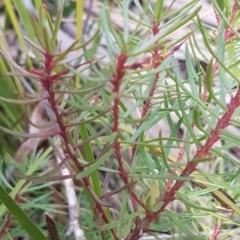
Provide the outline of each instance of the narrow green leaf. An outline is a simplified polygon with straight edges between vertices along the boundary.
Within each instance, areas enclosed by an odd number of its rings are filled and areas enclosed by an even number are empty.
[[[238,76],[233,75],[233,74],[228,68],[218,57],[215,52],[210,45],[206,32],[207,32],[204,28],[202,23],[200,19],[199,20],[199,16],[197,21],[199,28],[199,29],[203,37],[204,42],[208,50],[211,54],[218,62],[223,68],[232,78],[238,82],[239,82]],[[237,36],[239,40],[240,39],[240,35],[239,37],[237,32],[236,38]],[[227,19],[226,20],[227,22]]]
[[[191,237],[191,239],[198,240],[203,240],[207,239],[204,237],[200,237],[196,235],[193,234],[192,229],[189,229],[189,228],[191,221],[194,221],[190,218],[189,220],[188,218],[188,223],[184,223],[183,225],[182,221],[179,221],[178,217],[170,212],[167,212],[167,215],[171,218],[178,228],[182,231],[187,234],[187,236]]]
[[[161,131],[159,134],[159,143],[161,150],[163,162],[165,166],[168,170],[169,172],[175,176],[176,176],[176,174],[169,165],[168,163],[168,159],[166,154],[165,153],[165,149],[161,146],[163,146],[163,142],[161,136]]]
[[[51,151],[52,151],[52,147],[49,147],[49,148],[45,150],[43,154],[30,165],[28,171],[27,170],[26,175],[32,175],[35,170],[36,172],[36,170],[48,156]],[[17,183],[13,189],[10,194],[10,195],[13,199],[17,194],[23,187],[26,182],[26,180],[21,180],[17,182]],[[0,218],[2,217],[6,210],[6,208],[4,204],[0,205]]]
[[[118,237],[119,235],[120,237],[120,234],[123,230],[124,223],[125,217],[125,213],[127,202],[128,196],[127,191],[124,191],[123,202],[122,206],[121,207],[119,220],[119,224],[117,228]]]
[[[155,10],[155,14],[156,24],[158,25],[160,23],[161,17],[162,12],[165,1],[163,0],[158,0],[156,3]]]
[[[111,152],[109,148],[109,151],[104,153],[103,155],[88,167],[85,168],[83,172],[79,173],[77,176],[77,178],[83,178],[90,175],[94,172],[96,172],[96,170],[100,167],[102,163],[106,161],[110,156],[112,154],[112,150]],[[100,184],[100,183],[101,182],[97,183]]]
[[[181,83],[181,79],[179,79],[179,77],[176,73],[176,86],[178,94],[178,101],[181,112],[184,120],[183,122],[187,129],[187,133],[190,134],[190,135],[197,146],[199,146],[199,144],[196,137],[195,133],[193,131],[192,126],[192,122],[189,121],[193,119],[190,119],[190,114],[187,115],[184,109],[184,101],[181,95],[180,86],[183,87],[183,84]],[[192,94],[189,95],[193,96]]]
[[[47,240],[47,238],[42,232],[35,224],[27,215],[18,205],[13,199],[5,190],[0,184],[0,199],[1,201],[11,213],[17,221],[29,235],[31,239],[36,240]]]
[[[217,0],[216,2],[220,9],[223,11],[225,7],[225,1],[227,0]]]
[[[0,126],[0,130],[1,130],[6,133],[11,135],[16,136],[23,138],[36,138],[49,136],[53,135],[54,132],[52,131],[44,131],[46,132],[42,131],[44,132],[34,134],[33,132],[33,134],[25,133],[16,132],[4,127]]]
[[[57,14],[56,19],[54,25],[54,29],[52,33],[52,35],[51,42],[56,44],[57,47],[57,35],[60,28],[62,16],[63,12],[62,14],[62,10],[59,10]]]
[[[224,111],[228,111],[227,110],[226,106],[219,101],[216,96],[214,92],[213,93],[212,80],[212,76],[213,78],[212,73],[213,73],[212,70],[213,61],[212,59],[208,65],[206,73],[206,86],[209,93],[209,94],[214,101],[216,101],[216,103],[220,106],[221,106]]]
[[[157,35],[153,36],[149,41],[149,39],[145,42],[141,42],[141,43],[137,48],[136,46],[134,53],[133,51],[133,56],[141,54],[147,51],[149,51],[153,48],[155,48],[160,45],[159,42],[160,40],[163,41],[165,37],[166,37],[170,34],[176,30],[180,27],[181,27],[196,16],[198,15],[196,14],[200,11],[201,7],[198,7],[198,8],[182,20],[178,22],[174,25],[170,27],[165,31],[160,31]]]
[[[102,192],[101,185],[101,183],[97,169],[99,168],[96,168],[95,171],[92,172],[91,176],[92,182],[95,192],[98,195],[96,196],[101,196]],[[93,150],[89,142],[87,142],[83,145],[85,160],[86,158],[89,163],[94,161],[94,157]],[[80,125],[79,127],[80,133],[82,140],[83,141],[89,138],[87,129],[87,125]],[[97,161],[99,161],[98,159]],[[98,166],[100,166],[99,164]]]
[[[202,115],[199,109],[197,107],[194,111],[193,116],[193,118],[195,126],[207,136],[209,136],[209,132],[208,132],[202,127],[201,118]]]
[[[188,81],[190,85],[191,89],[193,95],[197,97],[196,98],[200,99],[199,95],[197,90],[198,86],[196,86],[195,79],[197,75],[193,67],[192,61],[191,58],[188,47],[187,45],[185,48],[185,56],[186,68],[188,75]]]
[[[11,1],[7,0],[4,0],[6,9],[7,9],[9,15],[14,28],[18,38],[21,46],[24,52],[26,53],[27,51],[26,45],[25,45],[24,41],[20,28],[17,18],[13,9],[13,5],[12,5]],[[19,11],[20,17],[21,15],[24,19],[25,18],[27,14],[26,13],[26,9],[22,6],[21,1],[15,1],[20,2],[20,4],[18,3],[16,6]]]
[[[128,14],[129,10],[128,12],[129,6],[129,1],[122,1],[122,11],[123,15],[124,27],[124,31],[123,29],[124,33],[123,32],[124,36],[124,43],[127,44],[129,36],[129,18]]]
[[[29,14],[23,2],[24,1],[14,0],[13,1],[15,6],[20,16],[22,22],[27,33],[28,38],[32,40],[33,42],[35,39],[34,32],[31,20],[29,16]],[[34,50],[35,55],[38,57],[40,57],[38,52]],[[5,0],[5,2],[10,2],[7,0]]]
[[[43,5],[42,0],[34,0],[34,2],[36,9],[38,9]]]
[[[83,28],[83,13],[84,5],[84,1],[79,0],[81,1],[76,1],[76,36],[79,43],[80,45],[81,41]]]

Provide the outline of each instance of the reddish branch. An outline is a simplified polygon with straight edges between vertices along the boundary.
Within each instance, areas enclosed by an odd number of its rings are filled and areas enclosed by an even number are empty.
[[[224,31],[224,40],[226,44],[229,40],[230,40],[235,37],[235,33],[232,32],[229,26],[228,25]],[[221,227],[221,223],[217,223],[214,228],[213,234],[212,234],[211,238],[212,240],[216,240],[220,232]],[[238,7],[236,3],[234,3],[232,9],[231,17],[230,18],[229,22],[234,24],[235,18],[236,18],[236,14],[238,10]],[[215,60],[214,69],[213,67],[212,75],[214,78],[217,68],[218,68],[218,64],[217,60]],[[219,16],[215,9],[214,8],[216,20],[219,28],[221,24]],[[237,104],[236,100],[235,100],[232,107],[230,103],[230,106],[228,106],[234,109],[231,111],[234,111],[235,107],[236,106],[233,106]],[[233,100],[233,97],[232,92],[229,92],[230,95]],[[229,124],[229,120],[228,119],[228,123],[224,122],[221,124]],[[235,97],[237,96],[236,94]],[[239,95],[238,97],[240,97]],[[239,33],[239,30],[238,31]],[[239,93],[239,90],[238,91]],[[226,120],[227,122],[227,119]]]
[[[121,151],[120,142],[118,141],[119,121],[119,111],[120,91],[120,87],[126,70],[130,69],[134,69],[140,66],[139,64],[127,65],[126,64],[127,58],[128,58],[126,54],[125,53],[121,53],[118,57],[117,65],[115,70],[115,74],[112,77],[111,81],[113,88],[113,94],[115,95],[113,103],[112,112],[113,110],[113,123],[112,132],[116,134],[117,136],[114,143],[114,150],[119,167],[120,175],[124,182],[126,186],[130,184],[128,178],[128,174],[125,169],[124,167],[122,155]],[[143,209],[147,212],[148,212],[148,210],[144,203],[140,201],[133,189],[129,190],[132,200],[133,209],[136,213],[137,207],[136,203],[137,203],[142,206]],[[138,222],[141,220],[137,217],[136,222]]]
[[[65,156],[67,156],[72,159],[79,172],[82,172],[86,166],[81,165],[78,160],[74,152],[72,151],[70,142],[67,135],[68,135],[66,128],[63,123],[61,115],[59,111],[57,103],[55,99],[55,95],[53,89],[53,84],[63,76],[69,72],[69,70],[65,69],[57,73],[52,73],[54,68],[56,67],[56,63],[54,61],[54,56],[47,53],[45,53],[44,56],[45,57],[44,70],[40,71],[35,69],[31,69],[31,72],[41,77],[41,81],[43,88],[48,94],[47,98],[48,100],[50,109],[52,110],[55,116],[54,120],[57,124],[58,128],[58,132],[56,134],[60,134],[63,145],[65,146],[64,151]],[[109,220],[105,213],[102,205],[100,200],[95,195],[92,189],[90,184],[89,177],[85,177],[81,179],[84,186],[85,186],[95,202],[95,208],[96,215],[100,215],[103,220],[106,224],[109,223]],[[118,239],[114,230],[112,228],[111,231],[115,239]],[[79,68],[79,65],[74,67]]]
[[[163,56],[161,55],[159,51],[158,46],[153,50],[152,55],[152,59],[153,65],[152,63],[152,68],[155,69],[160,66],[161,62],[165,59],[172,55],[175,51],[179,50],[179,49],[181,46],[187,39],[186,38],[183,42],[177,45],[166,54]],[[145,101],[141,115],[141,119],[145,117],[151,109],[151,100],[157,87],[157,84],[159,79],[160,73],[158,72],[155,76],[154,82],[153,83],[151,87],[147,98]],[[159,33],[160,30],[158,24],[157,26],[155,20],[153,23],[153,27],[152,32],[153,36],[154,36]],[[137,146],[138,145],[134,145],[132,149],[132,153],[130,165],[132,164],[135,154]],[[137,127],[135,128],[139,129],[142,124],[143,123],[139,123]],[[139,137],[134,141],[137,142],[139,138]]]
[[[150,109],[151,109],[151,98],[153,97],[159,77],[160,73],[155,74],[155,78],[152,86],[149,92],[148,97],[144,104],[141,116],[141,118],[145,117]],[[159,52],[158,48],[155,48],[152,53],[152,57],[153,67],[155,70],[160,64],[163,59]],[[153,36],[159,33],[159,26],[155,24],[157,23],[154,20],[154,25],[152,30]],[[138,145],[134,145],[132,149],[132,153],[130,165],[132,164],[136,150],[137,146]],[[137,129],[139,129],[142,123],[139,123],[137,127]],[[137,142],[139,138],[138,138],[134,141]]]
[[[120,88],[121,82],[123,78],[125,70],[125,64],[127,60],[127,55],[123,53],[121,53],[118,58],[117,66],[116,67],[116,71],[111,80],[111,81],[113,88],[113,93],[115,94],[113,106],[113,119],[114,119],[113,123],[112,132],[118,134],[119,126],[119,121],[118,123],[119,115],[119,110],[120,92]],[[126,184],[128,183],[127,174],[124,168],[121,154],[120,149],[120,144],[116,137],[114,148],[116,156],[119,166],[120,174]]]
[[[196,154],[193,158],[203,158],[209,156],[209,152],[214,144],[220,139],[220,130],[224,129],[229,126],[231,118],[234,112],[240,105],[240,84],[238,90],[235,96],[231,96],[231,100],[227,110],[223,116],[219,119],[215,128],[211,131],[210,136],[207,140],[204,146],[198,150]],[[146,217],[142,221],[138,222],[135,227],[130,233],[125,240],[136,240],[140,238],[140,233],[145,232],[149,232],[149,225],[155,220],[159,217],[160,213],[164,211],[168,204],[174,200],[175,200],[175,193],[180,189],[184,182],[184,181],[177,180],[173,186],[168,192],[164,192],[164,195],[162,201],[163,203],[159,210],[150,213],[146,213]],[[197,164],[194,161],[188,162],[185,168],[181,173],[180,177],[189,177],[191,173],[195,171]],[[211,239],[215,239],[218,235],[220,230],[220,226],[216,225]],[[233,36],[226,29],[224,36],[226,41]],[[216,73],[217,68],[216,66],[213,70],[212,77]],[[235,16],[236,12],[234,8],[231,14]],[[220,25],[218,19],[218,15],[217,20]],[[205,100],[205,95],[204,98]]]
[[[240,105],[240,86],[235,96],[231,100],[226,113],[219,119],[217,124],[215,128],[211,131],[210,136],[204,146],[200,149],[197,152],[193,159],[196,158],[203,158],[208,156],[211,148],[220,138],[219,134],[219,130],[226,128],[229,124],[231,118],[234,112]],[[183,185],[184,181],[177,180],[169,192],[165,193],[163,199],[162,198],[163,204],[160,209],[155,212],[149,214],[137,225],[135,227],[128,236],[125,240],[133,240],[138,239],[140,232],[148,232],[148,228],[151,223],[158,218],[160,213],[163,212],[167,205],[175,199],[175,194],[180,188]],[[197,164],[193,162],[189,162],[179,177],[188,177],[191,173],[195,171]]]
[[[215,229],[214,227],[213,233],[211,237],[211,240],[217,240],[217,238],[220,232],[221,224],[216,224]]]

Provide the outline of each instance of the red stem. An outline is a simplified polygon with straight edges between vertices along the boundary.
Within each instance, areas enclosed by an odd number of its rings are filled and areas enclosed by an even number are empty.
[[[119,110],[120,94],[120,90],[121,82],[124,76],[125,71],[129,69],[134,69],[137,67],[141,67],[141,64],[135,64],[127,66],[126,67],[127,56],[125,53],[121,53],[118,57],[118,59],[115,73],[112,78],[111,81],[113,88],[113,94],[115,94],[115,98],[114,98],[112,110],[113,112],[113,123],[112,132],[117,134],[118,136],[119,126]],[[121,150],[120,144],[117,136],[114,143],[114,150],[119,167],[120,175],[126,185],[128,185],[129,184],[128,175],[124,167]],[[130,189],[130,194],[132,199],[132,203],[133,209],[136,213],[137,207],[136,202],[143,207],[144,210],[148,212],[149,211],[143,202],[138,198],[133,189]]]
[[[217,238],[220,232],[221,224],[216,224],[216,226],[214,228],[213,235],[212,233],[211,240],[217,240]]]
[[[235,96],[231,100],[226,113],[219,119],[217,124],[215,128],[211,131],[210,136],[203,147],[199,149],[193,159],[196,158],[202,158],[207,157],[212,146],[220,139],[219,134],[219,130],[226,128],[229,124],[231,118],[234,112],[240,105],[240,85]],[[163,212],[167,205],[175,199],[175,194],[180,188],[183,185],[184,181],[177,180],[169,192],[166,192],[163,197],[163,204],[159,210],[146,216],[130,233],[126,239],[127,240],[136,240],[139,235],[140,231],[147,232],[148,228],[151,223],[158,218],[160,213]],[[179,177],[188,177],[195,169],[198,163],[189,162]]]
[[[147,114],[148,112],[151,108],[151,99],[153,96],[156,89],[156,85],[158,81],[160,73],[155,74],[155,78],[152,86],[149,92],[148,97],[144,104],[141,116],[141,118],[144,118]],[[155,49],[154,49],[152,54],[153,68],[155,69],[160,65],[162,58],[159,52],[158,48],[157,48]],[[159,33],[159,26],[155,24],[157,23],[154,20],[152,30],[153,36]],[[137,146],[136,143],[132,148],[132,154],[130,164],[131,167],[134,158]],[[137,129],[139,129],[142,124],[141,122],[139,125],[138,123]],[[139,137],[134,141],[136,142],[138,141]]]
[[[84,166],[81,165],[70,147],[71,146],[69,141],[68,138],[66,129],[64,125],[56,103],[55,96],[53,89],[53,83],[64,75],[68,73],[70,71],[67,69],[65,69],[53,75],[52,74],[53,69],[57,65],[52,61],[54,57],[46,53],[45,56],[45,67],[44,71],[40,71],[33,69],[32,72],[42,77],[41,80],[43,88],[45,89],[48,94],[48,97],[49,105],[54,114],[56,119],[55,120],[57,124],[59,129],[58,133],[61,137],[62,142],[65,147],[64,150],[64,154],[70,158],[71,159],[72,159],[79,172],[81,172],[84,170]],[[95,208],[99,210],[98,211],[105,223],[110,223],[108,218],[105,213],[103,208],[92,193],[91,185],[90,184],[89,177],[84,177],[81,181],[85,186],[95,202]],[[110,229],[115,239],[118,239],[114,230]]]
[[[238,90],[235,96],[231,96],[231,100],[227,110],[223,116],[219,119],[215,128],[211,131],[210,136],[207,140],[204,146],[200,150],[199,148],[197,152],[193,159],[196,158],[203,158],[209,156],[209,152],[212,147],[220,138],[219,134],[219,130],[225,129],[229,124],[232,116],[234,112],[240,105],[240,84]],[[163,203],[159,210],[155,212],[147,214],[145,218],[141,221],[137,223],[135,227],[129,234],[125,240],[135,240],[139,239],[141,232],[148,232],[149,230],[148,228],[151,223],[159,217],[160,213],[164,211],[167,205],[175,199],[175,193],[180,189],[184,182],[184,181],[177,180],[173,186],[168,192],[164,192],[163,200],[162,198]],[[191,173],[195,171],[197,163],[190,161],[192,162],[188,162],[185,168],[181,173],[180,177],[188,177]],[[219,233],[220,226],[216,225],[215,227],[215,231],[212,237],[215,240]],[[228,33],[228,31],[225,31],[225,42],[231,37]],[[214,66],[213,73],[213,77],[218,67],[217,63]],[[205,93],[202,100],[205,101],[206,97],[206,90]],[[133,150],[132,158],[133,158],[136,148],[136,146]],[[216,18],[219,24],[219,19],[216,13]],[[235,14],[235,10],[233,10],[233,15]]]

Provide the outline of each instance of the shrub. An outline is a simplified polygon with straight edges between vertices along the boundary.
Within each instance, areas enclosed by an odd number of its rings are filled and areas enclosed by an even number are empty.
[[[238,233],[239,224],[237,216],[240,212],[238,205],[238,159],[228,152],[239,144],[239,138],[231,129],[237,132],[240,100],[238,73],[238,32],[239,6],[238,2],[229,1],[225,4],[212,1],[217,26],[214,30],[202,23],[198,15],[200,8],[195,0],[175,11],[165,7],[161,0],[153,6],[147,1],[134,1],[139,16],[129,10],[129,1],[117,1],[124,25],[122,29],[113,23],[106,2],[101,5],[98,19],[93,26],[99,25],[88,39],[83,33],[83,6],[78,2],[76,6],[76,30],[78,34],[76,41],[64,49],[64,39],[59,38],[60,26],[64,15],[73,10],[71,5],[63,12],[64,6],[59,3],[56,16],[51,18],[46,8],[35,0],[38,16],[31,16],[19,0],[5,5],[6,17],[12,23],[25,57],[24,64],[11,57],[6,43],[1,43],[1,94],[0,98],[2,115],[0,120],[2,165],[0,216],[4,219],[0,233],[1,239],[6,237],[17,238],[28,234],[33,239],[46,239],[46,233],[52,239],[64,238],[74,232],[75,239],[82,239],[83,235],[88,239],[138,239],[145,234],[153,235],[157,239],[163,239],[166,234],[179,239],[229,239]],[[184,49],[187,78],[181,74],[176,54],[180,48]],[[192,31],[186,32],[169,43],[169,38],[183,26],[194,22]],[[24,39],[12,9],[14,5],[26,32]],[[196,30],[202,35],[203,47],[196,39]],[[102,43],[107,47],[102,55]],[[31,126],[26,130],[26,120]],[[66,203],[70,209],[66,215]],[[45,211],[46,222],[42,217]]]

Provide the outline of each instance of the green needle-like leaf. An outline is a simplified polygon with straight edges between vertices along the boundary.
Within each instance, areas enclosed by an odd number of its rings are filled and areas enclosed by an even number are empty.
[[[11,213],[18,222],[24,229],[27,232],[31,239],[36,240],[47,240],[47,238],[42,232],[27,215],[18,205],[12,198],[5,190],[0,184],[0,200],[6,207]]]

